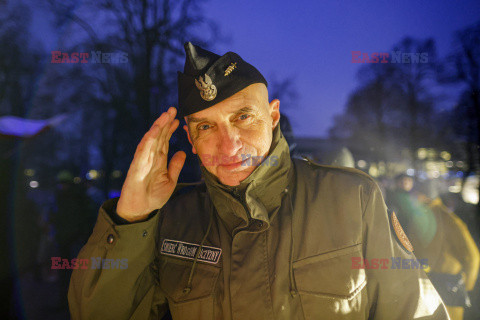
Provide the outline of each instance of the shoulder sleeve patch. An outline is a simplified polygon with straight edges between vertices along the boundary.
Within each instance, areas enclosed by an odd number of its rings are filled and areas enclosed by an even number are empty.
[[[389,210],[390,214],[390,221],[395,233],[397,239],[403,247],[406,250],[411,253],[413,253],[413,247],[409,240],[400,223],[394,211]]]

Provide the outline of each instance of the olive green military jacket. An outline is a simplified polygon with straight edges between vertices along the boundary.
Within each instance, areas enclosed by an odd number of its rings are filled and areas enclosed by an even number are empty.
[[[390,217],[378,187],[369,176],[357,170],[317,165],[300,159],[291,159],[286,141],[277,126],[269,156],[240,186],[232,188],[223,185],[202,167],[205,181],[186,193],[176,193],[159,212],[146,221],[118,226],[111,217],[116,200],[107,201],[101,208],[93,233],[78,257],[85,259],[100,258],[104,261],[128,260],[128,267],[113,269],[114,263],[107,264],[107,268],[74,269],[68,295],[72,319],[161,319],[169,309],[174,320],[207,319],[273,319],[448,319],[444,305],[422,269],[412,267],[415,256],[403,247],[390,223]],[[408,261],[393,265],[392,258]],[[369,267],[361,265],[367,259]]]

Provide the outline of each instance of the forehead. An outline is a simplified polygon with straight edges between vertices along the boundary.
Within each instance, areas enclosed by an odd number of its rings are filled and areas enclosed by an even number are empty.
[[[268,93],[264,84],[253,84],[222,101],[210,107],[187,116],[187,120],[190,122],[195,122],[202,118],[205,118],[220,114],[227,114],[234,113],[247,106],[255,110],[259,110],[263,105],[264,103],[268,103]]]

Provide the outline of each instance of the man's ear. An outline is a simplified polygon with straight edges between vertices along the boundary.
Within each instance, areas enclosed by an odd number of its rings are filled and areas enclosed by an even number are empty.
[[[277,99],[275,99],[271,101],[269,105],[270,107],[270,113],[272,120],[272,129],[276,127],[279,122],[280,118],[280,113],[279,109],[280,105],[280,101]]]
[[[195,154],[197,154],[196,150],[189,134],[188,126],[186,125],[184,125],[183,128],[185,131],[187,135],[187,137],[189,141],[192,146],[192,152]]]

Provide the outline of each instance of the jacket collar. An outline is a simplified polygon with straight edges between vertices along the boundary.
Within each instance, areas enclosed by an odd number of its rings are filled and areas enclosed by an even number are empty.
[[[259,230],[264,230],[269,227],[270,221],[277,212],[280,207],[283,195],[286,189],[293,182],[293,167],[288,144],[280,129],[279,123],[273,131],[272,144],[267,157],[250,175],[237,186],[233,187],[222,184],[215,175],[212,174],[201,164],[201,170],[211,199],[220,217],[231,232],[237,227],[241,227],[246,226],[251,218],[260,220],[265,222]]]

